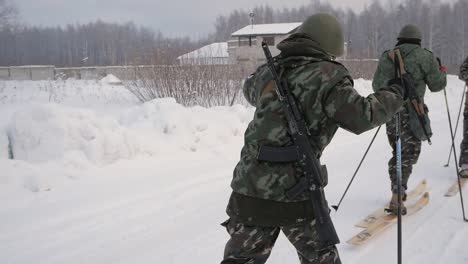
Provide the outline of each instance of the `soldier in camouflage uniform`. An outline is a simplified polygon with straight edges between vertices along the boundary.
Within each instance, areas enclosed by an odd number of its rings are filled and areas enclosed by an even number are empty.
[[[460,176],[464,178],[468,178],[468,98],[468,90],[465,96],[464,122],[463,131],[464,131],[463,140],[461,144],[460,166],[461,168]],[[463,81],[468,85],[468,57],[467,57],[462,65],[461,64],[460,70],[459,79]]]
[[[234,171],[231,186],[233,190],[227,209],[230,219],[223,223],[231,237],[226,246],[222,264],[258,264],[265,263],[281,230],[296,249],[302,264],[341,264],[336,246],[321,247],[319,243],[312,205],[306,193],[294,199],[289,199],[285,192],[296,184],[302,173],[303,168],[294,162],[266,162],[257,159],[261,146],[284,147],[292,144],[282,106],[277,96],[271,74],[265,64],[246,80],[243,90],[247,101],[256,108],[255,114],[245,133],[245,144],[241,153],[241,158]],[[330,143],[339,126],[353,133],[359,134],[387,122],[403,105],[406,92],[400,84],[385,85],[377,92],[366,97],[361,97],[353,87],[353,81],[346,68],[333,60],[343,54],[344,38],[340,24],[335,17],[327,14],[317,14],[307,19],[296,32],[277,46],[281,53],[275,60],[300,108],[305,118],[310,135],[309,139],[319,158],[325,148]]]
[[[446,85],[446,68],[440,65],[440,60],[433,55],[432,52],[421,47],[422,34],[418,28],[413,25],[406,25],[401,31],[398,38],[398,42],[395,48],[400,50],[406,71],[411,75],[415,83],[416,94],[419,98],[421,103],[424,103],[424,97],[426,90],[426,84],[431,92],[437,92],[443,90]],[[402,183],[403,191],[407,190],[407,182],[412,172],[413,166],[417,163],[421,150],[421,142],[427,139],[416,112],[409,101],[400,111],[401,115],[402,175]],[[387,125],[387,133],[390,144],[393,150],[393,156],[388,163],[391,182],[392,197],[389,208],[391,213],[396,213],[397,206],[396,163],[395,143],[396,139],[395,119],[392,119]],[[374,76],[373,85],[374,91],[378,91],[391,79],[395,77],[394,63],[390,55],[392,51],[386,51],[381,56],[377,70]],[[426,128],[429,137],[432,136],[427,106],[424,105],[426,124]],[[403,213],[406,213],[406,209],[403,205]],[[403,194],[404,201],[407,196]]]

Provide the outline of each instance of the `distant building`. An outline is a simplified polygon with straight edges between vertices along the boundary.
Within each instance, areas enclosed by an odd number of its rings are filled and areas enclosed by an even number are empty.
[[[238,63],[249,63],[255,65],[265,61],[264,54],[261,47],[262,41],[266,41],[270,47],[273,56],[279,55],[279,50],[275,48],[277,44],[286,38],[296,30],[302,23],[277,23],[275,24],[260,24],[247,26],[233,33],[230,40],[228,42],[228,50],[231,60]]]
[[[215,65],[232,64],[228,52],[228,45],[225,41],[220,43],[213,43],[191,52],[178,57],[177,60],[180,65]]]

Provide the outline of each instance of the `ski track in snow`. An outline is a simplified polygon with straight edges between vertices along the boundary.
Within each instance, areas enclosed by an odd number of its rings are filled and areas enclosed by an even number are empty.
[[[99,82],[60,81],[56,82],[3,82],[0,94],[0,187],[0,263],[13,264],[48,263],[219,263],[228,235],[220,223],[228,218],[224,212],[230,193],[230,181],[243,141],[243,133],[253,113],[253,109],[241,106],[212,108],[185,108],[168,99],[158,100],[141,105],[122,87]],[[449,133],[443,93],[428,94],[428,102],[434,132],[433,147],[423,143],[423,151],[409,184],[410,188],[424,178],[428,180],[430,204],[416,215],[403,219],[404,264],[436,263],[468,264],[468,226],[462,221],[459,197],[445,198],[444,193],[455,180],[453,164],[443,169],[450,146]],[[357,248],[344,242],[360,231],[353,225],[375,209],[383,206],[390,197],[387,163],[390,153],[384,126],[339,212],[331,212],[342,242],[338,247],[343,263],[396,263],[396,224],[366,245]],[[330,205],[338,201],[375,131],[371,131],[359,136],[340,130],[324,154],[323,161],[329,167],[330,183],[326,190]],[[284,236],[280,235],[268,264],[298,263],[296,252]],[[452,119],[456,118],[463,83],[450,75],[448,90]],[[21,147],[22,160],[8,160],[8,133]],[[48,114],[29,126],[26,118],[18,125],[13,117],[38,110]],[[356,88],[364,95],[371,92],[371,82],[356,79]],[[59,147],[42,144],[55,141]],[[460,130],[457,136],[457,148],[461,138]],[[92,147],[82,144],[89,141]],[[31,138],[38,131],[42,133]]]

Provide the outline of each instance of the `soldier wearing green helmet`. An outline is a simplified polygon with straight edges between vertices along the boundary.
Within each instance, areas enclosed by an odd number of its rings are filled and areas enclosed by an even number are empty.
[[[405,26],[401,29],[401,30],[398,37],[398,40],[409,40],[414,39],[412,40],[417,40],[421,41],[422,39],[422,34],[418,27],[414,25],[410,24]]]
[[[439,59],[430,51],[421,47],[422,35],[418,27],[414,25],[406,25],[401,30],[397,39],[397,43],[394,49],[383,53],[379,61],[379,64],[373,79],[373,87],[374,91],[378,91],[393,78],[395,78],[394,58],[392,55],[397,48],[401,53],[404,65],[406,70],[412,77],[415,83],[415,92],[420,102],[420,114],[417,113],[411,102],[407,102],[401,110],[402,169],[402,186],[403,192],[408,188],[407,183],[412,172],[413,166],[417,163],[421,150],[421,142],[426,140],[433,135],[432,133],[428,116],[428,109],[424,102],[424,98],[427,86],[431,92],[437,92],[443,90],[447,84],[446,75],[446,68],[442,66]],[[397,201],[396,154],[395,148],[396,134],[395,120],[393,118],[387,125],[387,134],[389,142],[392,148],[393,157],[388,162],[391,185],[392,197],[388,208],[391,213],[397,214]],[[425,119],[426,123],[426,132],[425,132],[419,119],[418,115]],[[403,215],[407,212],[403,204]],[[403,200],[405,200],[405,193],[403,193]]]
[[[316,42],[316,48],[320,48],[328,54],[336,58],[342,56],[344,52],[344,35],[340,24],[338,20],[331,16],[324,14],[312,16],[307,19],[295,32],[299,34],[304,34]]]
[[[323,246],[319,238],[311,201],[307,191],[293,199],[285,193],[297,184],[304,172],[301,164],[283,153],[279,153],[270,160],[261,159],[263,147],[286,149],[291,146],[292,142],[282,105],[277,95],[272,75],[266,66],[262,64],[245,82],[243,89],[244,95],[248,102],[256,108],[254,116],[245,133],[245,141],[240,160],[234,170],[231,184],[232,192],[227,208],[228,220],[223,223],[231,237],[226,245],[222,264],[245,264],[250,263],[261,264],[266,262],[281,230],[296,249],[302,264],[337,264],[341,263],[335,244]],[[329,14],[317,14],[308,18],[296,32],[277,45],[281,55],[274,58],[280,76],[287,84],[300,109],[307,126],[309,141],[319,158],[340,127],[358,135],[388,121],[403,105],[406,92],[397,81],[390,85],[385,84],[379,91],[364,98],[354,89],[352,77],[344,66],[333,60],[343,54],[343,31],[337,19]],[[412,79],[408,78],[405,82],[412,84]]]

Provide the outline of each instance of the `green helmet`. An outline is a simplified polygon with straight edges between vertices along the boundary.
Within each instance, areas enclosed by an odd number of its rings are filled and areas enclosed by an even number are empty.
[[[303,22],[303,23],[296,31],[296,33],[302,33],[307,35],[317,42],[322,49],[326,52],[333,56],[338,57],[344,54],[344,36],[342,28],[337,18],[330,14],[324,13],[320,13],[311,16]]]
[[[422,40],[422,34],[418,27],[414,25],[410,24],[403,27],[399,34],[398,39],[415,39]]]

